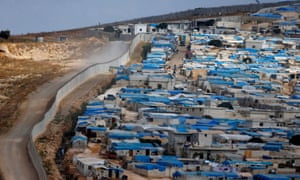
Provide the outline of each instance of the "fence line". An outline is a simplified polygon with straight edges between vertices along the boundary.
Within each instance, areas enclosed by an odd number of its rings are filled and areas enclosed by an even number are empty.
[[[132,41],[128,51],[119,57],[106,62],[96,64],[92,65],[80,72],[63,85],[58,91],[55,97],[55,99],[49,110],[47,111],[42,120],[33,127],[29,142],[27,146],[28,152],[32,162],[37,172],[40,179],[45,180],[47,179],[47,175],[43,167],[42,160],[37,151],[34,144],[35,140],[42,134],[46,131],[47,126],[54,118],[59,106],[60,101],[70,93],[76,88],[89,79],[103,73],[109,72],[109,66],[116,66],[125,65],[129,59],[130,56],[133,52],[135,47],[142,41],[150,41],[152,36],[149,34],[138,34]]]

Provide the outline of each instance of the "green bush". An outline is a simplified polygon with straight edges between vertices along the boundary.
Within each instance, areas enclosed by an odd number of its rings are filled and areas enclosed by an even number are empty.
[[[142,47],[143,49],[141,55],[143,59],[146,59],[147,57],[147,55],[150,51],[151,53],[151,43],[147,43]]]
[[[210,40],[208,43],[208,45],[219,47],[222,47],[223,45],[222,41],[220,40]]]
[[[114,32],[115,31],[113,27],[114,26],[105,26],[104,29],[105,32]]]
[[[0,31],[0,38],[7,39],[10,37],[10,31],[8,30],[4,30],[6,31]]]

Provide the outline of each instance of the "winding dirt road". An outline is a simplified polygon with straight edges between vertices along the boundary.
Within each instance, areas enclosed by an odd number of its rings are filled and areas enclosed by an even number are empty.
[[[78,66],[72,71],[62,77],[53,80],[48,83],[46,83],[40,87],[34,92],[29,95],[26,101],[22,103],[18,120],[15,125],[7,134],[0,136],[0,168],[3,173],[5,180],[34,180],[39,178],[29,158],[27,151],[27,146],[32,128],[36,123],[42,119],[52,98],[53,98],[60,87],[80,71],[87,67],[96,63],[109,61],[118,57],[125,53],[129,47],[128,43],[120,41],[113,41],[104,46],[95,54]]]

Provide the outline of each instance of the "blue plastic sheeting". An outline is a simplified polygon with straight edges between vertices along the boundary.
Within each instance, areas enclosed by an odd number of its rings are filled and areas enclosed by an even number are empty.
[[[265,150],[274,151],[280,152],[279,151],[283,149],[283,144],[274,142],[275,143],[269,142],[267,143],[263,146],[264,151]]]
[[[117,82],[118,81],[121,80],[125,80],[129,81],[129,76],[128,75],[124,75],[118,74],[116,77]]]
[[[255,132],[248,131],[244,131],[240,134],[250,135],[248,136],[257,137],[261,137],[262,135]]]
[[[289,180],[291,179],[287,176],[278,174],[257,174],[253,176],[253,180]]]
[[[149,63],[153,63],[162,65],[166,63],[164,60],[156,58],[152,58],[154,59],[149,59],[143,60],[143,62],[144,64]]]
[[[159,25],[155,23],[149,23],[151,24],[147,24],[152,27],[157,27]]]
[[[150,157],[148,156],[141,155],[138,155],[134,156],[134,161],[146,163],[150,163]]]
[[[127,131],[131,131],[139,125],[124,124],[122,126],[122,129]]]
[[[104,105],[104,102],[100,101],[91,101],[86,105],[91,106],[97,106]]]
[[[300,106],[300,102],[286,102],[287,105],[288,103],[288,105],[297,107]]]
[[[158,164],[162,166],[169,167],[183,167],[183,163],[176,158],[178,157],[172,156],[162,156],[161,159],[158,160],[157,163]]]
[[[201,99],[185,98],[180,98],[172,100],[173,103],[176,104],[182,105],[186,107],[191,106],[195,106],[199,105],[199,101],[202,105],[205,101],[205,99]]]
[[[171,90],[167,91],[169,92],[171,96],[179,94],[184,93],[184,90]]]
[[[251,14],[252,16],[263,17],[273,19],[281,19],[283,16],[279,14],[273,13],[263,13],[261,14]]]
[[[72,137],[71,141],[73,141],[71,142],[79,140],[83,141],[87,141],[87,137],[82,135],[79,135]]]
[[[155,164],[147,163],[143,164],[136,164],[135,167],[139,169],[151,170],[155,170],[157,169],[162,172],[163,171],[167,170],[166,169],[166,167]]]
[[[129,143],[122,142],[118,143],[112,143],[111,149],[114,150],[147,150],[156,151],[160,149],[158,147],[154,147],[151,143]]]
[[[127,132],[123,131],[125,132],[109,132],[108,135],[109,138],[120,139],[133,139],[137,137],[137,134],[135,133]]]
[[[209,40],[210,39],[201,39],[199,40],[195,40],[191,41],[192,44],[201,45],[203,45],[208,44]]]
[[[107,128],[103,127],[89,126],[85,129],[93,131],[97,131],[100,132],[98,131],[103,132],[107,131]]]
[[[192,124],[190,128],[192,129],[199,130],[208,130],[215,126],[219,125],[219,122],[214,120],[204,120],[206,119],[198,121],[197,122],[197,123],[193,125]]]
[[[212,119],[214,120],[210,119],[203,119],[205,118],[201,119],[198,121],[197,122],[195,125],[211,125],[209,126],[219,125],[220,122],[218,120]]]
[[[298,11],[297,8],[289,6],[287,7],[282,7],[276,8],[276,11],[289,12],[297,12]]]
[[[213,95],[212,94],[211,99],[215,99],[223,101],[234,101],[238,99],[236,98],[229,97],[223,96]]]
[[[117,113],[121,111],[121,109],[116,109],[110,108],[112,109],[102,108],[96,108],[92,109],[89,107],[87,107],[87,109],[83,114],[84,116],[88,116],[99,115],[108,117],[114,115],[114,113]]]
[[[148,96],[149,101],[154,102],[159,102],[169,104],[171,102],[169,98],[168,100],[168,97],[158,96]]]
[[[240,41],[242,41],[244,39],[240,36],[234,36],[234,39]]]
[[[167,55],[157,54],[147,54],[147,58],[150,58],[148,59],[153,58],[163,58]]]
[[[210,130],[211,126],[212,127],[214,126],[200,125],[192,125],[190,128],[192,129],[201,131],[202,130]]]
[[[89,116],[78,116],[78,121],[85,121],[89,119]]]
[[[176,48],[176,45],[173,44],[169,42],[165,41],[152,41],[152,47],[165,48],[171,48],[173,52]]]
[[[300,30],[298,29],[296,30],[287,30],[283,33],[285,34],[289,34],[287,35],[292,34],[296,34],[300,33]]]
[[[78,121],[77,123],[77,127],[85,127],[89,125],[89,122],[87,121]]]
[[[231,160],[227,160],[223,162],[223,165],[229,165],[242,164],[252,166],[271,166],[274,164],[271,162],[259,161],[255,162],[257,161],[247,161]]]
[[[121,99],[127,99],[125,98],[131,99],[138,98],[147,100],[147,98],[148,100],[147,95],[143,94],[133,93],[120,93],[119,96]]]
[[[186,133],[190,130],[188,128],[184,126],[179,126],[181,127],[177,127],[176,130],[177,132],[182,133]]]
[[[121,88],[120,92],[121,91],[123,93],[135,93],[139,94],[143,92],[153,91],[151,89],[137,88]]]
[[[248,85],[250,84],[244,81],[239,81],[235,83],[235,86],[237,86],[241,87],[247,85]]]
[[[184,107],[192,107],[200,105],[196,102],[187,100],[182,100],[184,101],[179,101],[174,104],[179,105],[180,105]]]
[[[237,173],[229,172],[215,172],[205,171],[183,172],[175,171],[177,172],[173,173],[173,177],[189,176],[212,177],[218,177],[235,178],[239,178],[239,175]]]
[[[260,64],[267,63],[278,63],[279,61],[274,59],[261,57],[262,58],[259,58],[255,59],[256,63]]]
[[[140,138],[142,138],[146,136],[158,137],[162,138],[166,138],[168,136],[165,134],[156,133],[148,132],[138,132],[139,139]]]
[[[287,176],[291,178],[300,178],[300,174],[287,174],[284,176]]]
[[[285,130],[280,128],[260,128],[260,131],[267,132],[285,132]],[[285,144],[282,142],[269,142],[267,143],[274,144]]]
[[[242,48],[244,49],[239,49],[239,51],[246,51],[252,53],[256,53],[259,51],[257,49],[251,48]]]
[[[229,125],[232,124],[240,124],[245,125],[246,123],[246,121],[241,119],[227,119],[223,118],[225,119],[220,118],[216,119],[216,117],[214,120],[219,122],[220,123],[225,123]]]
[[[150,73],[149,78],[158,78],[163,79],[161,78],[166,79],[173,79],[174,77],[172,75],[168,74],[151,74]]]
[[[161,64],[149,63],[144,63],[143,65],[143,69],[149,69],[158,68],[162,68],[163,66]]]
[[[295,94],[291,96],[291,99],[300,99],[300,95],[296,94]]]
[[[123,65],[120,65],[117,71],[117,74],[123,73],[123,72],[125,69]]]
[[[218,80],[209,80],[210,85],[211,84],[218,85],[230,85],[230,86],[234,85],[234,82],[232,81]]]

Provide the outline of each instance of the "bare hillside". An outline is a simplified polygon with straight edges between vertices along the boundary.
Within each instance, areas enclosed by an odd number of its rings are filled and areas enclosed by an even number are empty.
[[[10,42],[6,42],[0,43],[0,131],[2,133],[14,124],[18,114],[18,107],[28,94],[33,91],[42,84],[71,70],[83,61],[92,53],[99,50],[106,42],[105,40],[96,38],[87,38],[79,40],[70,40],[63,42],[41,42],[37,43],[31,42],[20,42],[16,43]]]

